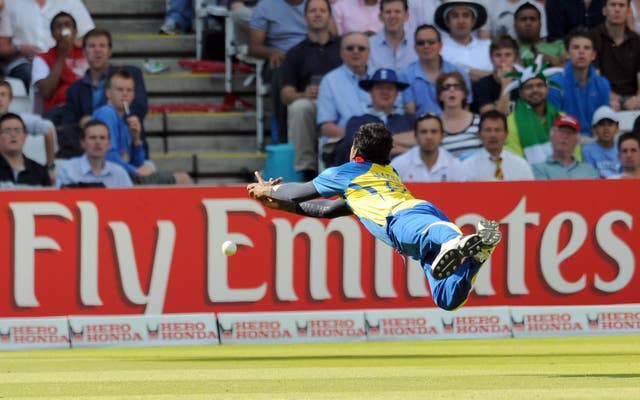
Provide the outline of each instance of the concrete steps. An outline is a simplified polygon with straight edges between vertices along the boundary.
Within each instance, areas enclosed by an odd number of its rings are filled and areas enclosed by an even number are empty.
[[[95,20],[99,20],[105,16],[126,16],[132,18],[137,18],[147,16],[164,16],[166,4],[166,0],[83,0],[86,6]]]
[[[224,182],[228,184],[249,182],[253,180],[253,171],[264,169],[264,154],[260,154],[247,152],[232,152],[228,153],[218,152],[173,152],[169,153],[151,153],[151,158],[155,163],[158,170],[179,171],[184,171],[189,173],[198,179],[204,178],[208,184]]]
[[[255,114],[251,112],[239,113],[241,112],[224,112],[218,113],[196,112],[177,112],[164,115],[159,113],[149,113],[145,119],[145,131],[150,134],[161,135],[166,132],[172,134],[176,133],[185,134],[207,134],[236,132],[255,133]],[[248,146],[245,141],[242,146]]]
[[[164,20],[163,16],[151,17],[139,18],[135,20],[135,24],[133,21],[124,19],[124,20],[120,17],[111,17],[101,18],[95,22],[97,27],[108,29],[115,34],[128,33],[157,33]]]
[[[178,64],[181,59],[195,59],[196,43],[194,34],[173,36],[157,34],[164,17],[166,0],[84,0],[97,26],[109,29],[113,36],[113,64],[134,65],[143,69],[144,60],[148,58],[156,59],[169,67],[166,72],[154,74],[145,73],[145,83],[150,105],[175,104],[222,104],[225,93],[223,73],[192,73]],[[254,111],[217,113],[191,112],[149,113],[145,120],[145,128],[148,135],[151,157],[160,169],[196,173],[207,184],[226,184],[243,183],[251,179],[251,172],[264,167],[265,154],[256,152],[255,115]],[[243,85],[249,75],[234,73],[233,80],[234,94],[252,104],[255,102],[254,84]]]
[[[195,56],[196,48],[195,35],[191,34],[187,35],[163,35],[155,33],[129,33],[125,34],[113,34],[113,56],[117,57],[134,54],[138,56],[161,57],[192,58]]]
[[[188,95],[196,94],[224,94],[224,74],[180,72],[167,72],[169,73],[149,74],[144,75],[146,88],[148,92],[154,95],[184,93]],[[254,86],[243,86],[243,82],[246,78],[246,75],[233,74],[233,82],[234,93],[242,93],[246,94],[253,93]]]

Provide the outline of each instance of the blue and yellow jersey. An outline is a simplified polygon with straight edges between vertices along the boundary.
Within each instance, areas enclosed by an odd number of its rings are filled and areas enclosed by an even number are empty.
[[[354,161],[327,169],[314,179],[313,183],[320,195],[327,198],[337,195],[345,199],[352,211],[375,236],[387,242],[388,238],[386,232],[387,217],[403,209],[410,208],[425,201],[415,199],[405,186],[401,179],[390,165],[382,165],[369,162],[357,162]]]

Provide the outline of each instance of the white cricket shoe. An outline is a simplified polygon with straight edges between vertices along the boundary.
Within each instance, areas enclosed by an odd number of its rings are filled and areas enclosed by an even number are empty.
[[[456,272],[461,265],[464,258],[476,256],[481,251],[482,243],[482,237],[478,234],[459,236],[442,244],[440,251],[432,263],[432,275],[438,280],[447,278]]]
[[[490,220],[480,220],[477,225],[477,234],[481,239],[480,251],[473,255],[473,258],[481,265],[489,258],[499,243],[502,235],[500,231],[498,222]]]

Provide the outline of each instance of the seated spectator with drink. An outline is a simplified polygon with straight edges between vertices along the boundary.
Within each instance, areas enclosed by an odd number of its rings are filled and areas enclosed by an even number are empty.
[[[190,184],[191,180],[187,173],[181,172],[174,173],[163,171],[156,171],[155,167],[152,162],[146,160],[146,153],[141,138],[141,120],[135,115],[131,114],[129,106],[134,97],[134,78],[128,71],[120,69],[108,78],[106,89],[107,104],[94,111],[93,118],[105,123],[109,129],[111,146],[107,154],[107,160],[114,162],[126,169],[136,184]]]

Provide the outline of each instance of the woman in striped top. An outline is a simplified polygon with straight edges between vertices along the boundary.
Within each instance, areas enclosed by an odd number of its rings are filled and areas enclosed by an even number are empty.
[[[441,117],[445,134],[441,147],[445,149],[461,160],[466,158],[478,149],[483,147],[478,135],[480,116],[469,111],[466,99],[469,93],[469,89],[466,85],[464,78],[459,72],[441,73],[436,82],[437,98],[443,110]]]

